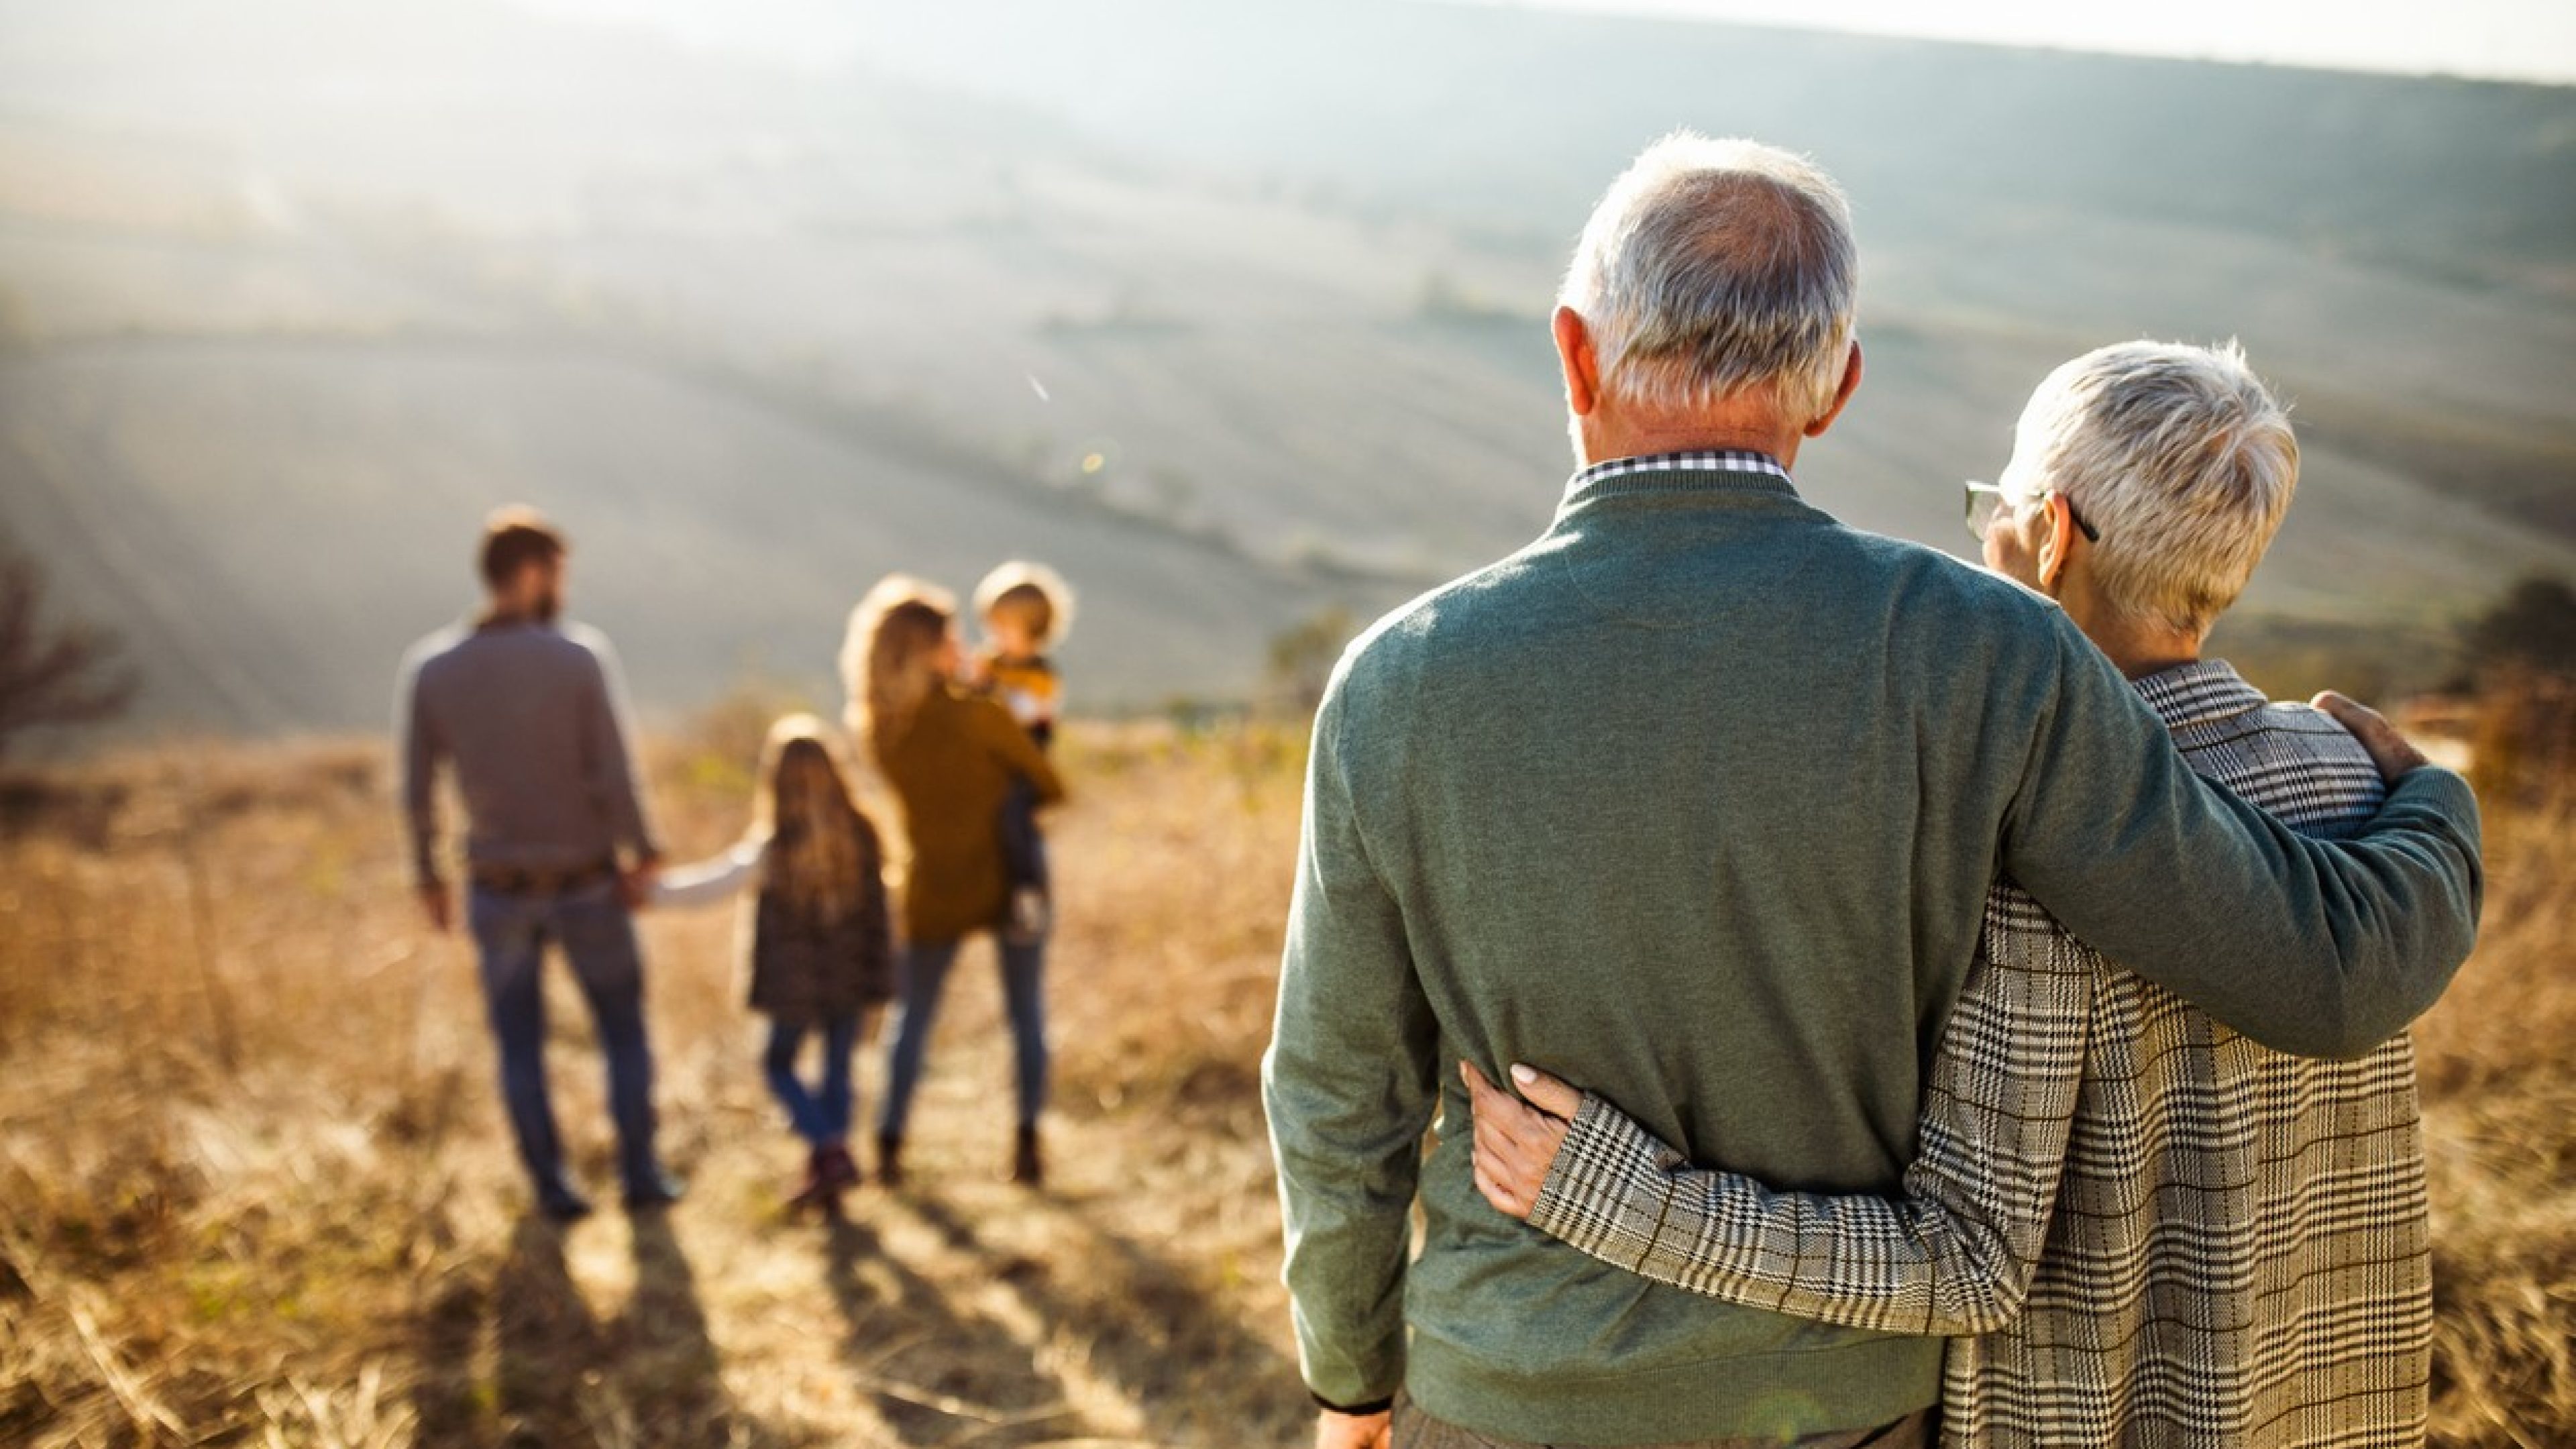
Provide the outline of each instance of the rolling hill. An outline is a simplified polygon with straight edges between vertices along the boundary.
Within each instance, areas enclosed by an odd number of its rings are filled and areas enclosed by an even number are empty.
[[[647,707],[684,708],[757,671],[822,688],[843,611],[880,571],[906,566],[962,587],[1001,556],[1046,556],[1085,587],[1085,622],[1066,652],[1078,703],[1097,710],[1254,689],[1267,638],[1329,606],[1369,611],[1526,539],[1545,523],[1566,465],[1544,314],[1568,238],[1624,155],[1674,125],[1756,134],[1813,152],[1854,190],[1863,237],[1869,382],[1847,422],[1803,460],[1808,492],[1859,524],[1958,546],[1954,479],[1992,472],[2028,386],[2067,354],[2120,336],[2237,337],[2299,406],[2307,487],[2248,609],[2347,626],[2438,624],[2529,569],[2576,569],[2576,91],[2114,59],[1431,5],[1193,7],[1160,0],[848,7],[808,64],[496,4],[31,0],[0,21],[0,527],[52,563],[66,604],[124,630],[147,674],[146,719],[265,731],[376,720],[400,646],[468,604],[471,530],[488,505],[523,497],[557,512],[577,539],[576,610],[618,636]]]

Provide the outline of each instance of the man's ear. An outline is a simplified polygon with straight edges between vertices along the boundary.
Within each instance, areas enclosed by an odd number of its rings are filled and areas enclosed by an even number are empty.
[[[1555,309],[1551,321],[1552,335],[1560,360],[1569,410],[1576,416],[1588,416],[1598,407],[1600,396],[1597,356],[1583,319],[1569,307],[1561,305]]]
[[[2037,555],[2037,576],[2044,592],[2055,597],[2069,560],[2076,535],[2070,503],[2062,493],[2052,491],[2042,496],[2042,505],[2049,524],[2049,535],[2040,545]]]
[[[1863,372],[1863,355],[1859,340],[1855,337],[1849,348],[1846,365],[1833,400],[1825,412],[1804,426],[1803,435],[1811,438],[1823,435],[1839,417],[1860,384]]]

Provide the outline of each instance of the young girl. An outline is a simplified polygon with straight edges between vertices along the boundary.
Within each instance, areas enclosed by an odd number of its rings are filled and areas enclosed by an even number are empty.
[[[840,1195],[861,1179],[846,1142],[854,1105],[852,1058],[857,1043],[873,1036],[877,1014],[893,993],[895,971],[880,837],[854,798],[820,719],[796,714],[773,725],[767,742],[753,828],[735,849],[709,862],[664,874],[656,901],[684,907],[755,891],[743,938],[752,1007],[773,1021],[764,1063],[769,1086],[810,1148],[806,1175],[790,1206],[838,1213]],[[823,1056],[820,1086],[810,1088],[797,1072],[797,1060],[808,1034],[821,1035]]]
[[[842,660],[853,729],[900,801],[910,862],[903,902],[906,941],[900,1014],[879,1128],[880,1179],[897,1185],[908,1112],[949,970],[965,936],[988,932],[1001,936],[999,951],[1018,1082],[1014,1180],[1036,1187],[1044,1177],[1038,1135],[1048,1071],[1042,985],[1044,938],[1014,939],[1005,932],[1011,889],[996,821],[1015,784],[1025,781],[1043,804],[1061,799],[1063,787],[1038,746],[1002,705],[955,688],[961,662],[953,596],[900,574],[879,583],[854,613]]]

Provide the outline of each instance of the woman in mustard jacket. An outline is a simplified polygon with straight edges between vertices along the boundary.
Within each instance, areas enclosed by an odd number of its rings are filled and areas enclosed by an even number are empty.
[[[1018,941],[1008,934],[1009,882],[997,820],[1015,781],[1026,781],[1046,805],[1061,800],[1064,791],[1050,763],[1002,705],[960,690],[954,683],[962,659],[953,595],[898,574],[879,582],[854,612],[842,658],[852,729],[899,803],[910,860],[900,910],[907,942],[901,957],[900,1007],[878,1135],[880,1181],[898,1186],[908,1113],[949,971],[966,936],[991,932],[999,955],[1017,1074],[1017,1134],[1012,1179],[1035,1187],[1043,1180],[1038,1125],[1046,1096],[1048,1060],[1043,997],[1044,936]]]

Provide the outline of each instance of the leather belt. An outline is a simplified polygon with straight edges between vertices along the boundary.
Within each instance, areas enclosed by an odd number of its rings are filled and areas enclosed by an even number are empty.
[[[614,861],[601,861],[572,867],[527,867],[480,863],[469,865],[469,878],[475,887],[506,895],[528,897],[560,896],[615,877],[617,870]]]

